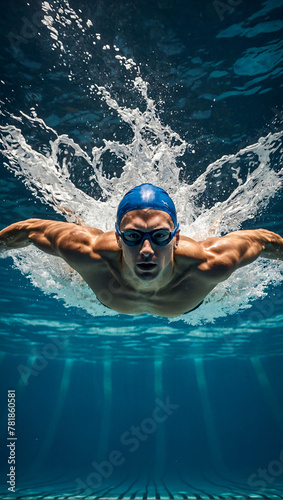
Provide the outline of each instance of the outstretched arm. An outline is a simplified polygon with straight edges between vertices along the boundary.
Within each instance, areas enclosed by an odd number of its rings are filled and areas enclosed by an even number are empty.
[[[0,231],[0,251],[7,249],[20,248],[33,244],[38,248],[46,253],[56,256],[59,256],[67,260],[75,260],[83,256],[92,258],[92,254],[94,247],[94,241],[98,235],[104,233],[100,230],[71,223],[38,219],[29,219],[27,220],[15,223]]]
[[[218,281],[224,280],[237,269],[249,264],[255,260],[260,256],[266,258],[279,260],[283,260],[283,239],[277,234],[264,229],[256,229],[258,230],[236,231],[219,238],[211,238],[200,243],[204,250],[207,256],[206,261],[199,266],[199,270],[209,271],[213,280],[214,277]]]

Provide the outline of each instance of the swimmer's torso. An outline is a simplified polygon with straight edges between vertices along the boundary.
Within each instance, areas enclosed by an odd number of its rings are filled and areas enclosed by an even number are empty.
[[[103,246],[90,257],[78,258],[73,262],[69,255],[62,256],[82,277],[93,291],[102,304],[120,313],[137,315],[146,313],[168,317],[181,315],[195,308],[215,286],[206,277],[204,271],[200,269],[199,262],[194,258],[190,259],[182,257],[182,247],[188,244],[188,238],[181,239],[178,250],[174,257],[172,280],[161,290],[158,286],[153,290],[140,290],[135,287],[135,279],[126,282],[121,273],[122,259],[122,253],[117,244],[114,232],[103,234]],[[193,254],[195,249],[191,249]]]

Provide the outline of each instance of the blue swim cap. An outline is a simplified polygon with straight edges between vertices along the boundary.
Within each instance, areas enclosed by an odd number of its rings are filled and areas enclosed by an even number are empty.
[[[117,212],[117,226],[119,227],[121,220],[126,213],[133,210],[144,209],[149,208],[163,211],[169,214],[174,222],[175,227],[177,224],[177,217],[174,203],[166,191],[161,188],[148,183],[143,183],[127,192],[119,204]]]

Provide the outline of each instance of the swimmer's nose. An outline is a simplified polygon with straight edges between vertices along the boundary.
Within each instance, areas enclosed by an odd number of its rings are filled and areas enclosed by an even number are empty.
[[[144,255],[150,255],[154,254],[154,252],[153,250],[149,239],[145,239],[143,242],[142,247],[141,245],[140,253]]]

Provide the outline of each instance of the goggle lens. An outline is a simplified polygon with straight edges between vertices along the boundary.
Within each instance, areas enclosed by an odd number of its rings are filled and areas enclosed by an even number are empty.
[[[172,233],[167,229],[159,229],[146,233],[141,231],[129,229],[121,233],[117,226],[116,230],[118,234],[128,246],[135,246],[141,243],[146,239],[150,239],[150,241],[159,246],[164,246],[168,244],[175,235],[180,225],[177,226]]]
[[[149,232],[149,236],[152,242],[158,245],[163,245],[170,241],[171,237],[170,239],[171,234],[169,230],[157,230],[150,233]],[[125,242],[130,244],[131,245],[136,245],[140,243],[145,235],[145,233],[140,232],[136,230],[127,230],[123,233],[124,237],[125,238],[123,238]]]

